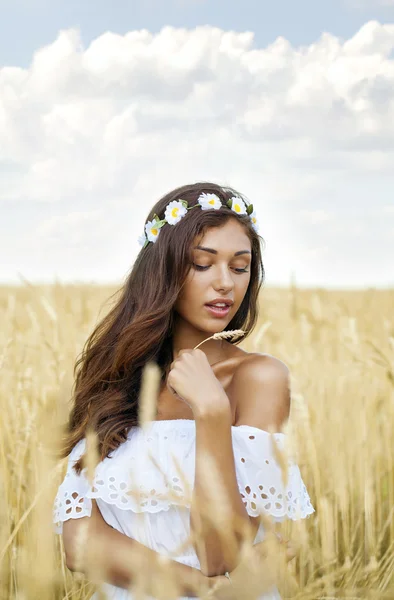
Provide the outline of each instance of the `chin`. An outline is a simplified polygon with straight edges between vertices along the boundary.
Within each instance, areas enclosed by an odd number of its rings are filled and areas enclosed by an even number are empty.
[[[218,323],[215,328],[215,324],[211,324],[208,326],[204,326],[203,323],[198,323],[200,324],[195,324],[196,329],[197,329],[201,332],[207,335],[207,337],[223,330],[226,325],[219,323]]]
[[[227,325],[227,323],[219,322],[216,325],[214,324],[209,327],[208,330],[211,334],[218,333],[223,331]]]

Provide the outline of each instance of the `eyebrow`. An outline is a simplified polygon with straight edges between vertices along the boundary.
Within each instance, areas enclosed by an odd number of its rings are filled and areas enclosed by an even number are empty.
[[[214,249],[206,247],[201,246],[197,246],[193,248],[196,249],[202,250],[208,252],[212,254],[218,254],[218,251]],[[234,256],[236,256],[244,254],[250,254],[252,253],[248,250],[241,250],[234,253]]]

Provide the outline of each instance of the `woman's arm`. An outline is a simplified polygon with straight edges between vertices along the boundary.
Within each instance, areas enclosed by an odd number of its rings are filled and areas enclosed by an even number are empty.
[[[222,575],[227,571],[231,572],[238,564],[241,547],[244,538],[254,538],[259,524],[252,524],[238,489],[234,459],[231,427],[232,417],[228,399],[222,402],[224,408],[216,409],[215,413],[205,415],[199,414],[195,415],[196,429],[196,445],[195,476],[190,517],[191,530],[194,540],[193,544],[200,561],[202,573],[209,577]],[[221,506],[220,498],[215,495],[215,483],[220,485],[230,510],[225,515],[222,509],[220,529],[215,523],[214,510]],[[210,474],[207,468],[206,460],[207,454],[212,461],[216,471],[214,475]],[[226,532],[233,537],[226,543],[223,538],[222,531]],[[213,399],[211,403],[215,406],[220,404]],[[216,478],[209,485],[210,477]]]
[[[204,574],[210,576],[223,574],[234,569],[238,563],[241,546],[245,538],[254,539],[259,524],[255,517],[250,517],[240,495],[236,474],[232,438],[232,417],[229,398],[223,390],[218,396],[210,398],[211,414],[206,414],[209,409],[205,408],[205,415],[194,410],[196,425],[196,458],[194,487],[191,511],[191,530],[196,536],[195,548]],[[236,426],[247,425],[266,431],[281,431],[289,416],[290,405],[289,370],[283,362],[271,356],[259,355],[252,355],[248,361],[244,361],[237,369],[233,376],[230,392],[238,410]],[[208,474],[205,455],[209,456],[214,463],[229,509],[228,522],[222,522],[221,528],[235,535],[235,542],[224,544],[219,531],[213,527],[211,517],[219,503],[218,498],[207,490],[206,482]]]
[[[92,502],[92,513],[90,517],[83,517],[79,519],[71,519],[63,523],[63,536],[67,567],[72,571],[82,572],[95,583],[106,582],[125,589],[129,589],[132,583],[142,584],[146,594],[155,596],[155,586],[159,585],[163,586],[163,580],[171,572],[173,579],[178,585],[179,593],[184,596],[198,597],[202,592],[210,589],[215,582],[204,576],[200,570],[188,566],[174,560],[167,559],[165,565],[160,561],[164,556],[111,527],[103,518],[94,499]]]

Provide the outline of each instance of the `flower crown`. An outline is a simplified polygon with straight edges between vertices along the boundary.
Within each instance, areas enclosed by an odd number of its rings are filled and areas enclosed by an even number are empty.
[[[182,199],[171,201],[167,206],[165,210],[165,217],[162,221],[155,213],[152,220],[145,223],[145,233],[138,238],[140,245],[144,248],[150,242],[155,243],[159,236],[161,227],[167,223],[171,225],[177,224],[187,213],[187,211],[199,206],[204,210],[208,210],[212,209],[217,210],[224,206],[218,196],[212,193],[202,193],[198,199],[198,203],[188,208],[188,202]],[[253,208],[253,203],[246,206],[243,200],[239,196],[234,196],[227,201],[226,205],[238,215],[248,214],[254,229],[258,234],[258,223],[256,214]]]

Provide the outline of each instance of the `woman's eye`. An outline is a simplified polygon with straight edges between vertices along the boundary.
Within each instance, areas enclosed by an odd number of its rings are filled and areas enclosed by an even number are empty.
[[[210,265],[206,266],[196,265],[198,264],[193,263],[194,267],[198,270],[207,270],[209,267],[210,269]],[[246,269],[241,269],[235,268],[235,272],[236,271],[240,273],[247,273],[250,272]]]

